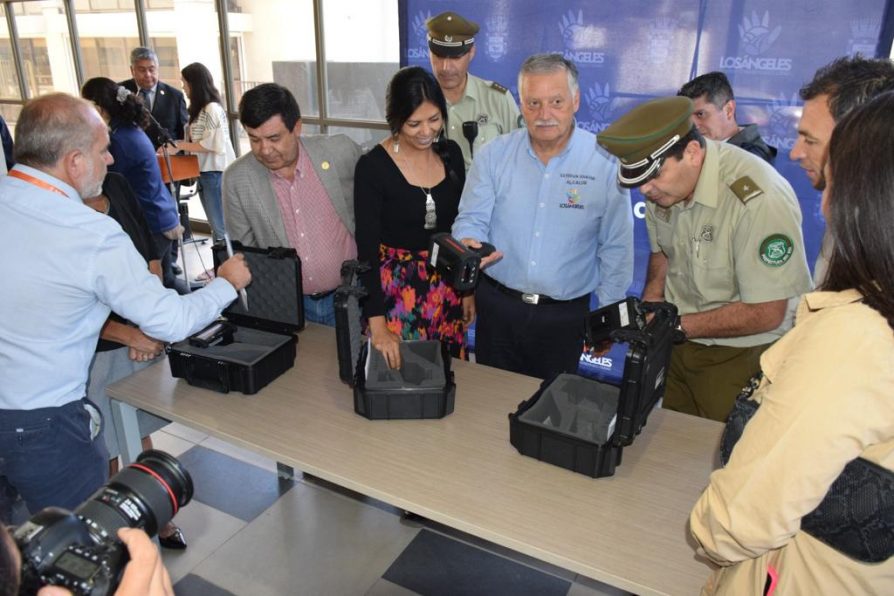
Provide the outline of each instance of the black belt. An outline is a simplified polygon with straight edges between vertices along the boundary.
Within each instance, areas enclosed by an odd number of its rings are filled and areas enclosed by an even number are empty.
[[[332,290],[310,294],[305,294],[304,296],[312,300],[320,300],[325,298],[334,293],[336,289],[332,289]]]
[[[508,287],[487,275],[482,275],[483,279],[502,293],[518,299],[527,304],[534,305],[541,305],[569,303],[588,299],[588,294],[573,299],[565,300],[556,299],[542,294],[526,293]]]

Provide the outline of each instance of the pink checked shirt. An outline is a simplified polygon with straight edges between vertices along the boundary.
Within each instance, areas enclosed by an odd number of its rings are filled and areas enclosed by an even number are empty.
[[[356,258],[357,253],[354,239],[337,214],[303,146],[301,144],[294,179],[290,181],[280,175],[271,173],[271,179],[289,242],[301,258],[303,291],[306,295],[336,289],[340,282],[340,268],[343,261]]]

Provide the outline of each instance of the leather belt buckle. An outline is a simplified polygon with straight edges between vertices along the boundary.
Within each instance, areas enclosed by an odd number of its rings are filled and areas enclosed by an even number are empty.
[[[527,304],[536,305],[540,302],[540,294],[522,293],[521,296],[522,301]]]

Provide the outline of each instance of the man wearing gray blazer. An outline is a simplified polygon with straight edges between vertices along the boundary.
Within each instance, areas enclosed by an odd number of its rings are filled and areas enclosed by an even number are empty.
[[[289,90],[275,83],[264,83],[246,92],[239,104],[240,121],[250,140],[251,153],[240,157],[225,170],[222,183],[225,220],[230,237],[246,246],[261,247],[293,247],[301,258],[304,313],[307,320],[334,326],[333,294],[340,282],[340,265],[345,260],[357,257],[354,235],[353,185],[354,167],[361,153],[360,148],[345,135],[301,137],[301,123],[299,105]]]

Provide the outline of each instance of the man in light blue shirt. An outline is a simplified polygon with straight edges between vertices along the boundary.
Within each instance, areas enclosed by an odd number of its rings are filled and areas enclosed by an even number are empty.
[[[7,247],[0,265],[0,279],[5,280],[0,299],[0,475],[23,497],[31,513],[48,506],[76,507],[107,480],[108,456],[99,432],[96,408],[84,399],[88,369],[100,331],[112,310],[138,325],[146,335],[169,342],[182,339],[212,322],[252,277],[240,255],[221,266],[217,279],[200,291],[184,297],[163,287],[117,222],[83,204],[82,197],[99,196],[110,158],[107,127],[90,103],[61,93],[35,98],[23,108],[16,130],[15,154],[17,165],[0,180],[0,234]],[[8,504],[0,503],[0,516],[8,514]]]
[[[574,118],[580,99],[576,66],[559,54],[539,54],[526,59],[519,75],[521,110],[528,128],[500,136],[484,147],[472,163],[452,233],[471,247],[488,240],[505,256],[488,268],[477,290],[476,361],[545,379],[562,371],[576,371],[582,347],[582,333],[592,291],[603,305],[623,299],[633,276],[633,222],[629,193],[616,184],[616,162],[597,148],[594,135],[576,127]]]

